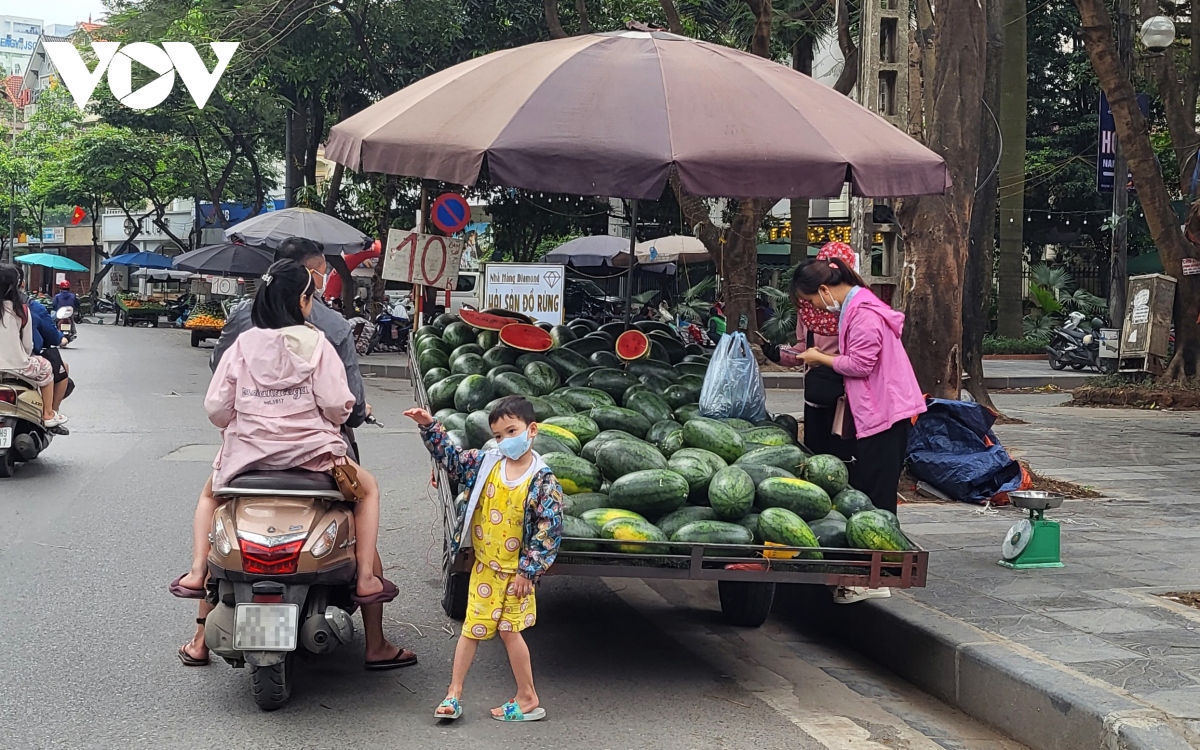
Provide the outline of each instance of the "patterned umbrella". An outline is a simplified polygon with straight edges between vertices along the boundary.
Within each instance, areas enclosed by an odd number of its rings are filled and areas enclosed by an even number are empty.
[[[734,49],[662,32],[622,31],[571,37],[504,50],[456,65],[419,81],[332,127],[326,146],[326,156],[353,169],[433,179],[459,185],[474,185],[485,165],[493,184],[557,193],[659,199],[673,166],[687,192],[696,196],[816,198],[838,196],[848,180],[855,195],[889,197],[944,192],[949,177],[942,159],[876,114],[792,68]]]

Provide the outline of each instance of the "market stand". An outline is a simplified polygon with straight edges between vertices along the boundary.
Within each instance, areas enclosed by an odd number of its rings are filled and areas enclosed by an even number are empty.
[[[497,52],[431,75],[332,127],[325,156],[352,169],[435,180],[454,185],[474,185],[485,171],[491,184],[542,192],[622,197],[629,200],[630,256],[635,257],[638,200],[657,200],[671,179],[689,196],[822,198],[840,195],[847,182],[858,197],[896,197],[943,192],[949,183],[946,165],[940,157],[862,106],[788,67],[737,50],[667,33],[632,30],[570,37]],[[550,573],[718,580],[725,617],[739,625],[761,625],[769,612],[777,582],[902,587],[924,585],[928,553],[835,549],[836,561],[763,559],[705,557],[706,545],[674,545],[679,554],[563,553]],[[453,618],[464,615],[467,554],[450,559],[449,540],[458,519],[449,478],[436,466],[434,474],[444,512],[443,607]],[[418,402],[427,407],[429,398],[418,376],[413,379]],[[747,546],[739,550],[753,555],[766,549]]]

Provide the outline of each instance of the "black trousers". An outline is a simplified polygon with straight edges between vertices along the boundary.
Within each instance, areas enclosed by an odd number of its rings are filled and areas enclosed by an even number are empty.
[[[822,407],[814,406],[806,402],[804,408],[804,444],[815,454],[831,454],[848,463],[853,458],[855,443],[854,439],[843,439],[832,434],[835,411],[835,407]]]
[[[68,375],[66,371],[58,349],[54,347],[46,347],[38,354],[48,360],[52,366],[54,377],[54,382],[57,383],[67,379]]]
[[[876,507],[896,513],[898,482],[906,458],[908,437],[911,429],[911,420],[905,419],[895,423],[886,431],[864,438],[857,438],[854,450],[854,462],[849,465],[851,486],[867,495]]]

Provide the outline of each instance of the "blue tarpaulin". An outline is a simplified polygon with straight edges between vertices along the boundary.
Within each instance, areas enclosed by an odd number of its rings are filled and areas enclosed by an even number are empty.
[[[965,502],[981,504],[1000,493],[1019,489],[1022,483],[1022,468],[1005,450],[991,430],[997,416],[977,403],[936,399],[928,399],[928,412],[919,416],[911,431],[908,446],[909,471],[916,478],[926,482],[953,499]]]

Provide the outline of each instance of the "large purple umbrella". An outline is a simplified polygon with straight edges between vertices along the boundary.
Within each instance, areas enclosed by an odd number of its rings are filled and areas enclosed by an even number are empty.
[[[882,118],[805,75],[777,63],[727,47],[662,32],[623,31],[553,40],[498,52],[456,65],[419,81],[332,127],[324,154],[356,170],[420,177],[461,185],[475,184],[485,163],[492,183],[545,192],[644,199],[659,199],[673,165],[685,191],[696,196],[810,198],[838,196],[847,180],[858,196],[892,197],[943,192],[949,180],[943,160]]]

